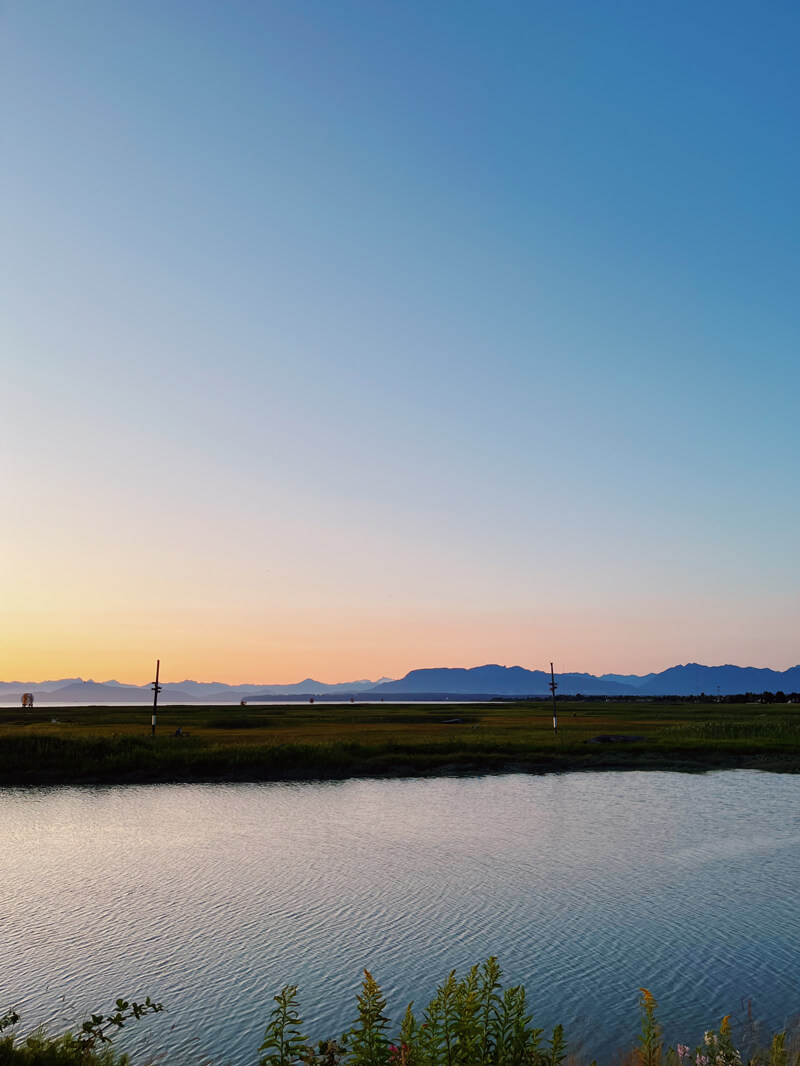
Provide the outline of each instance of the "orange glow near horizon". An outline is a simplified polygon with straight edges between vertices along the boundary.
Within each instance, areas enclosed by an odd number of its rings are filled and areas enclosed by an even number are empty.
[[[200,20],[189,3],[97,5],[44,2],[3,5],[1,45],[3,84],[16,103],[4,116],[3,144],[18,165],[0,169],[6,254],[0,336],[3,365],[2,513],[0,517],[0,681],[87,679],[147,684],[160,658],[164,680],[262,684],[400,678],[413,669],[494,664],[573,673],[645,674],[692,662],[787,669],[799,658],[800,598],[797,396],[800,388],[794,166],[800,70],[790,47],[798,14],[749,5],[727,22],[723,41],[714,5],[689,5],[668,22],[588,5],[518,4],[501,20],[484,4],[467,20],[424,4],[315,5],[313,26],[302,4],[213,4]],[[595,48],[596,20],[609,22]]]
[[[558,672],[646,673],[693,660],[713,666],[728,662],[781,669],[794,665],[788,640],[782,660],[775,656],[774,624],[760,633],[756,624],[744,635],[733,624],[724,632],[718,627],[705,636],[696,618],[690,631],[684,612],[659,613],[659,655],[652,654],[653,638],[640,616],[609,610],[601,617],[586,610],[578,622],[553,612],[550,625],[533,619],[530,612],[457,611],[440,609],[421,612],[401,611],[382,617],[365,610],[304,616],[299,612],[285,612],[278,623],[226,611],[211,622],[187,614],[161,615],[151,622],[140,613],[126,616],[110,613],[99,618],[47,619],[35,615],[19,618],[1,635],[0,680],[37,681],[73,677],[143,684],[153,679],[156,658],[162,659],[162,681],[177,682],[187,679],[228,683],[293,683],[309,677],[329,683],[403,676],[412,669],[439,667],[472,667],[490,663],[546,670],[552,658]],[[750,648],[748,655],[736,654],[736,646]]]

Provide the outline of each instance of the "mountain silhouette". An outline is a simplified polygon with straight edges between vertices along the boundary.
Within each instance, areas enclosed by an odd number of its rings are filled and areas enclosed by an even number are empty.
[[[245,698],[250,701],[307,696],[346,697],[356,695],[363,699],[410,697],[549,697],[550,672],[489,664],[471,668],[434,668],[413,670],[399,680],[381,679],[380,683],[367,680],[329,684],[309,678],[293,684],[232,684],[188,680],[177,683],[163,683],[161,699],[173,703],[233,703]],[[782,691],[786,693],[800,692],[800,664],[784,671],[731,665],[713,666],[690,663],[671,667],[657,674],[636,675],[608,673],[600,676],[582,672],[556,674],[558,696],[584,695],[601,697],[716,696]],[[97,682],[73,678],[40,682],[0,682],[0,698],[4,703],[17,702],[21,694],[30,691],[47,703],[147,703],[152,701],[151,685],[128,685],[115,681]]]
[[[637,689],[641,695],[718,695],[732,695],[740,693],[755,693],[783,691],[792,692],[800,690],[800,665],[781,672],[765,668],[741,667],[733,665],[710,667],[695,663],[674,666],[655,675]]]
[[[537,670],[528,670],[519,666],[508,667],[492,664],[473,668],[438,668],[413,670],[402,679],[382,684],[371,690],[371,694],[381,695],[399,693],[410,693],[461,695],[542,696],[549,694],[550,673]],[[629,695],[638,690],[613,680],[603,680],[588,674],[568,674],[557,675],[558,695]]]
[[[787,692],[800,691],[800,665],[782,672],[766,669],[726,665],[713,667],[696,664],[687,664],[669,668],[663,672],[644,676],[607,674],[600,677],[584,673],[564,673],[556,675],[558,695],[637,696],[695,696],[704,693],[709,696],[782,691]],[[376,686],[370,693],[377,695],[389,694],[531,696],[549,695],[550,676],[548,672],[493,664],[474,668],[439,668],[412,670],[404,678]]]

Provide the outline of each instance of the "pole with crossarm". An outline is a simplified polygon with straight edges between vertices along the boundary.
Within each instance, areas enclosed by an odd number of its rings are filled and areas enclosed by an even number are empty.
[[[153,707],[151,727],[151,734],[154,739],[155,735],[156,729],[158,695],[161,690],[159,683],[160,660],[157,660],[156,677],[152,686],[154,698],[153,701]]]
[[[557,721],[557,714],[556,691],[559,684],[555,682],[553,664],[551,661],[551,680],[549,684],[552,695],[553,705],[553,722],[554,732],[557,733],[558,726]]]

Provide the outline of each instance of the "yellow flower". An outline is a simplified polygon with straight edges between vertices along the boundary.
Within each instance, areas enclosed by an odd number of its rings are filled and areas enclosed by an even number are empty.
[[[642,1001],[646,1009],[654,1009],[657,1005],[655,998],[648,989],[639,987],[639,990],[642,994]]]

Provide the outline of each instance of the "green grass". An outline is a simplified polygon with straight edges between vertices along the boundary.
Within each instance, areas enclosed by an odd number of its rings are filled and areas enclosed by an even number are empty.
[[[773,743],[779,745],[800,745],[800,715],[787,715],[774,711],[740,719],[729,717],[720,717],[672,727],[677,735],[685,739],[694,738],[713,741],[752,740]]]
[[[736,766],[796,772],[800,769],[800,706],[658,703],[575,702],[559,704],[559,732],[554,736],[550,708],[538,702],[448,705],[289,705],[277,707],[169,707],[159,711],[157,736],[151,739],[148,708],[72,708],[31,712],[0,710],[0,784],[194,780],[285,780],[360,776],[602,769],[701,769]],[[609,735],[642,738],[625,743],[592,743],[592,738]]]

